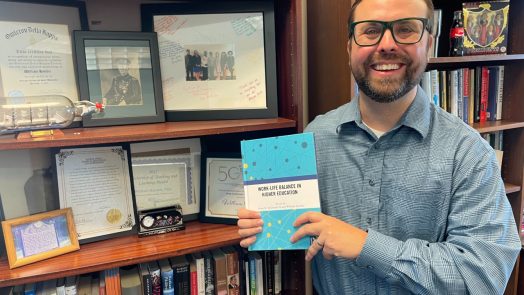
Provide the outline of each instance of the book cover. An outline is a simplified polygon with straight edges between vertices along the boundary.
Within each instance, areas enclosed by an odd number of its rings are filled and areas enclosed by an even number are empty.
[[[148,268],[151,275],[152,287],[152,294],[155,295],[161,295],[162,293],[162,285],[161,272],[158,264],[157,261],[152,261],[148,263]]]
[[[215,293],[214,278],[214,269],[213,258],[211,252],[207,251],[203,251],[202,254],[204,261],[204,269],[205,295],[214,295]]]
[[[206,295],[205,292],[205,271],[204,258],[201,252],[196,252],[198,253],[193,253],[192,256],[194,260],[196,265],[197,281],[197,287],[198,295]]]
[[[157,262],[159,263],[160,271],[162,282],[162,295],[174,295],[174,285],[173,270],[170,263],[168,259],[161,259]]]
[[[508,24],[509,0],[503,0],[500,1],[466,2],[462,4],[464,19],[464,55],[470,55],[493,54],[506,54],[508,41]]]
[[[141,278],[143,290],[143,295],[152,295],[152,280],[151,275],[149,271],[147,263],[140,263],[138,266]]]
[[[216,290],[215,294],[220,295],[227,295],[227,276],[226,263],[226,259],[225,255],[223,251],[219,249],[213,249],[212,252],[214,267],[215,290]]]
[[[314,139],[312,132],[297,134],[242,141],[241,146],[244,185],[246,202],[246,208],[260,212],[264,222],[263,231],[257,235],[256,242],[249,247],[249,251],[264,250],[297,249],[307,249],[311,243],[309,237],[305,237],[293,244],[288,240],[297,229],[292,224],[300,214],[310,211],[320,211],[320,203]]]
[[[189,263],[185,256],[181,255],[174,257],[170,258],[171,265],[173,269],[174,279],[175,294],[180,295],[190,295],[190,274]]]
[[[133,266],[128,266],[120,268],[120,277],[121,295],[141,295],[143,289],[140,276],[138,267],[135,265],[131,265]]]

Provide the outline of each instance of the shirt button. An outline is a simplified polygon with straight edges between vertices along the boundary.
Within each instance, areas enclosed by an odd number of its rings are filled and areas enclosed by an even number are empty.
[[[371,224],[372,223],[372,219],[371,218],[367,218],[366,220],[367,224]]]
[[[369,185],[371,186],[375,186],[375,184],[374,180],[370,179],[369,181]]]

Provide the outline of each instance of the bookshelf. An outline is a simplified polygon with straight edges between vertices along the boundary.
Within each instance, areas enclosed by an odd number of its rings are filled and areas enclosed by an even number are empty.
[[[473,128],[482,133],[501,131],[504,132],[504,157],[502,167],[502,176],[505,182],[507,196],[511,204],[516,222],[519,230],[523,220],[523,199],[522,186],[524,182],[524,111],[524,100],[520,94],[524,92],[524,37],[519,30],[524,26],[524,1],[510,1],[508,44],[508,55],[490,55],[455,57],[446,57],[449,50],[449,44],[448,35],[453,15],[453,11],[461,9],[461,2],[475,2],[473,1],[456,1],[434,0],[435,8],[443,9],[441,36],[439,42],[439,57],[430,59],[427,70],[454,69],[469,67],[499,65],[505,65],[504,91],[502,120],[498,121],[472,124]],[[524,292],[524,279],[523,266],[521,261],[522,257],[519,257],[513,273],[508,283],[505,294],[519,294]]]
[[[12,135],[0,136],[0,151],[45,150],[59,147],[82,146],[97,144],[137,142],[198,137],[202,139],[203,151],[227,151],[236,152],[240,150],[239,139],[295,133],[303,129],[303,89],[302,60],[304,47],[302,47],[304,0],[274,0],[275,7],[278,95],[279,117],[266,119],[172,122],[150,124],[103,127],[65,129],[61,135],[34,139],[30,138],[18,139]],[[194,221],[186,223],[186,230],[142,238],[132,235],[81,245],[81,250],[14,269],[9,269],[5,252],[0,252],[0,288],[50,279],[93,272],[128,265],[237,244],[240,240],[236,226],[215,224],[209,224]],[[133,5],[147,1],[136,1]]]

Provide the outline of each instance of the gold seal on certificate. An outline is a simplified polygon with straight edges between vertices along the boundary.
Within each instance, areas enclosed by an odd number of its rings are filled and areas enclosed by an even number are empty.
[[[115,224],[119,222],[122,217],[122,214],[120,210],[116,209],[111,209],[107,212],[106,217],[107,221],[111,224]]]

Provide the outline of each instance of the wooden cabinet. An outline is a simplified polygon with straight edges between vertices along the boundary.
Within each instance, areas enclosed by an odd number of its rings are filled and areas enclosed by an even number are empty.
[[[65,129],[63,135],[36,139],[18,139],[11,137],[0,137],[0,151],[12,150],[43,149],[111,143],[123,143],[197,137],[202,138],[203,150],[240,151],[239,140],[271,135],[295,133],[302,130],[303,119],[302,108],[302,68],[301,64],[303,47],[302,40],[302,0],[280,0],[275,3],[277,61],[278,71],[278,84],[279,118],[264,119],[203,121],[180,122],[104,127]],[[10,286],[49,279],[92,272],[127,265],[211,249],[223,246],[236,244],[240,241],[236,226],[201,223],[197,221],[187,222],[187,228],[183,231],[148,237],[127,236],[81,245],[81,250],[11,270],[3,252],[0,259],[0,287]]]

